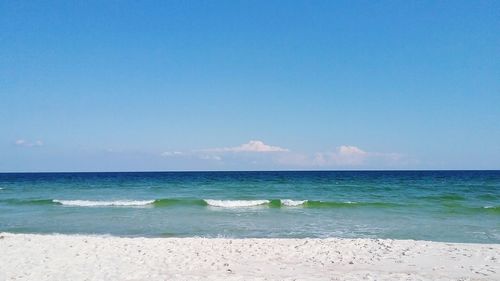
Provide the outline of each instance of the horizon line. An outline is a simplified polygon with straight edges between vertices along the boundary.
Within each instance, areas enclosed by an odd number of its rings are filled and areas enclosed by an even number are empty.
[[[83,174],[88,173],[212,173],[249,172],[319,172],[436,172],[459,171],[500,171],[500,169],[347,169],[329,170],[325,169],[319,170],[293,170],[295,169],[287,170],[282,169],[280,170],[162,170],[149,170],[127,171],[22,171],[0,172],[0,174],[62,174],[79,173]]]

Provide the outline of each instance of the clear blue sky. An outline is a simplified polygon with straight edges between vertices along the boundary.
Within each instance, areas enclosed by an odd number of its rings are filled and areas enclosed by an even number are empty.
[[[297,169],[500,169],[500,1],[0,1],[0,171],[240,170]]]

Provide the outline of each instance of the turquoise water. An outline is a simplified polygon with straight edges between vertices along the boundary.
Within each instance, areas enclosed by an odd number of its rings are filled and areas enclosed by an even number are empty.
[[[383,172],[181,172],[149,173],[58,173],[0,174],[0,231],[22,233],[109,234],[123,236],[185,237],[357,237],[407,239],[460,242],[500,243],[500,171],[405,171]]]

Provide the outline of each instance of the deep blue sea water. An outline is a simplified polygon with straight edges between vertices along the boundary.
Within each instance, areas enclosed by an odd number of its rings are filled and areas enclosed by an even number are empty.
[[[33,233],[103,234],[125,236],[184,237],[357,237],[407,239],[460,242],[500,243],[500,171],[320,171],[316,172],[184,172],[124,173],[0,173],[0,232]]]

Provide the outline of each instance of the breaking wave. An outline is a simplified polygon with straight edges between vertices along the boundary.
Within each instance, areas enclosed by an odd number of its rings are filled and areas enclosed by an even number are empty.
[[[58,203],[62,205],[71,206],[91,207],[98,206],[143,206],[151,204],[155,202],[155,200],[129,200],[107,201],[100,201],[80,200],[51,200],[55,203]]]
[[[308,200],[284,199],[260,199],[238,200],[202,199],[172,198],[162,198],[164,199],[138,200],[125,199],[117,200],[102,200],[58,199],[14,199],[0,200],[3,202],[14,205],[56,205],[79,207],[123,207],[148,206],[158,208],[162,208],[180,206],[198,206],[202,207],[206,206],[224,208],[241,208],[258,207],[281,208],[361,208],[365,207],[378,208],[387,208],[400,207],[404,205],[387,202],[374,202],[330,201]],[[489,211],[495,211],[490,209]]]
[[[268,200],[218,200],[207,199],[203,200],[210,206],[219,207],[229,208],[248,207],[263,205],[268,204],[272,201]]]

